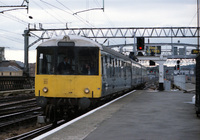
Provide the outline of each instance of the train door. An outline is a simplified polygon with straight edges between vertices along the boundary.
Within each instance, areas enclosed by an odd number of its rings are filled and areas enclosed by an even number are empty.
[[[107,69],[108,74],[107,72],[107,74],[108,78],[107,79],[108,87],[107,94],[113,93],[114,80],[113,77],[114,77],[113,74],[114,69],[113,64],[114,64],[113,59],[114,58],[110,55],[108,58]]]
[[[106,95],[106,93],[108,89],[107,74],[106,68],[107,66],[107,56],[103,54],[101,57],[101,67],[102,81],[102,95]]]

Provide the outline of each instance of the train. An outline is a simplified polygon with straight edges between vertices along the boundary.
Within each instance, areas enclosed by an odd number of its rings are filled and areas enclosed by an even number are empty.
[[[108,47],[102,45],[91,39],[85,37],[74,35],[66,35],[64,36],[58,37],[44,41],[39,45],[37,47],[36,73],[35,76],[35,94],[37,103],[43,110],[43,114],[46,118],[47,121],[55,121],[57,117],[55,116],[61,116],[65,118],[77,111],[85,110],[103,100],[109,98],[115,94],[122,92],[129,91],[137,87],[144,85],[147,80],[147,72],[146,67],[135,61],[131,58]]]

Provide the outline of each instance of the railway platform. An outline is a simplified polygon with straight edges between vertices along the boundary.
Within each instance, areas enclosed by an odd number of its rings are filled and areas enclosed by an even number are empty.
[[[55,140],[95,140],[112,140],[110,139],[119,140],[175,140],[199,140],[200,136],[200,118],[197,118],[195,113],[194,104],[192,104],[192,98],[194,94],[190,93],[185,93],[182,91],[162,91],[162,92],[151,90],[142,90],[132,92],[128,95],[99,110],[90,113],[90,114],[62,126],[51,131],[34,139]]]

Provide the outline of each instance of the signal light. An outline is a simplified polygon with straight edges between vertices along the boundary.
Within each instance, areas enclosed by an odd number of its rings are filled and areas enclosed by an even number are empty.
[[[144,48],[140,47],[139,46],[139,50],[142,50]]]
[[[180,69],[180,65],[178,64],[177,66],[177,70],[179,70]]]
[[[180,60],[177,60],[177,67],[176,67],[178,71],[180,69],[180,65],[178,64],[180,64]]]
[[[137,37],[137,50],[144,50],[144,37]]]

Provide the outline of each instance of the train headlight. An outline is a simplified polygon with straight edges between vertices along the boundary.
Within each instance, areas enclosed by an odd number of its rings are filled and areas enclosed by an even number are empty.
[[[48,92],[48,88],[46,87],[44,87],[43,90],[44,93],[47,93]]]
[[[84,91],[87,95],[90,91],[88,88],[85,88]]]

